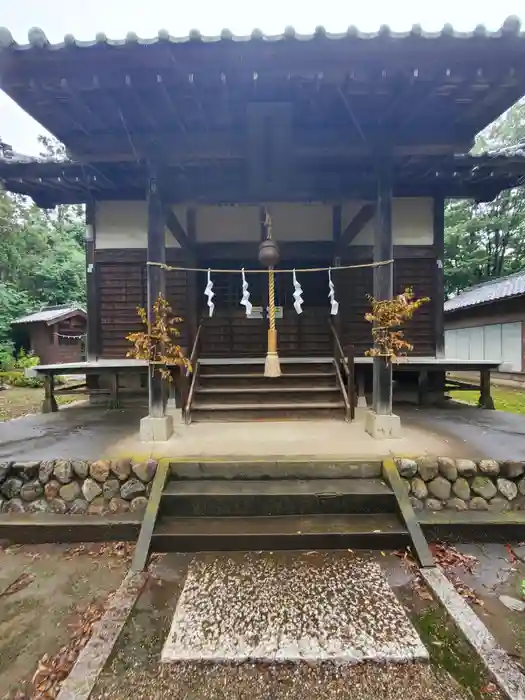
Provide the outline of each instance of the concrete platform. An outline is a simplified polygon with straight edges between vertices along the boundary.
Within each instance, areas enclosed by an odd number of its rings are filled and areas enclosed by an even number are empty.
[[[336,553],[304,552],[290,554],[250,552],[231,556],[200,555],[192,562],[174,616],[170,632],[162,652],[161,662],[207,662],[220,663],[259,662],[355,663],[367,660],[382,662],[402,662],[429,658],[426,650],[376,562],[345,552]]]
[[[475,440],[470,446],[460,439],[436,433],[433,419],[423,425],[420,419],[425,410],[411,413],[409,419],[401,412],[402,438],[375,440],[365,432],[363,421],[356,421],[350,424],[334,420],[233,423],[195,423],[190,425],[174,424],[174,434],[164,443],[141,442],[139,432],[140,420],[147,414],[147,407],[136,406],[124,409],[109,410],[85,404],[65,408],[53,414],[36,414],[0,423],[0,460],[95,459],[125,456],[139,459],[169,457],[173,459],[192,458],[220,458],[249,457],[267,459],[269,455],[281,458],[301,458],[321,455],[328,458],[359,459],[379,459],[394,455],[411,455],[428,454],[459,457],[475,457]],[[493,410],[478,413],[498,413]]]

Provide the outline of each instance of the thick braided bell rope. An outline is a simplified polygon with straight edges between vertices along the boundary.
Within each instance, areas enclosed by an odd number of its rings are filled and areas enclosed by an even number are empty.
[[[275,278],[274,271],[271,266],[268,271],[269,279],[269,326],[270,330],[274,331],[276,327],[275,320]]]

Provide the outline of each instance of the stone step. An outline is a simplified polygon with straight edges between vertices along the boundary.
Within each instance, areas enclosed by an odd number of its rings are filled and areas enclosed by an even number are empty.
[[[268,456],[259,460],[253,457],[237,458],[234,462],[230,459],[221,459],[201,461],[174,460],[170,462],[170,471],[171,479],[182,480],[191,479],[236,480],[269,480],[276,479],[280,480],[315,479],[373,479],[381,477],[382,471],[382,460],[321,459],[305,457],[285,460],[281,458]]]
[[[187,516],[269,516],[307,514],[330,514],[388,512],[396,512],[396,500],[392,490],[381,479],[309,479],[305,480],[277,479],[259,481],[253,480],[220,480],[170,481],[164,490],[161,502],[161,513],[166,515]]]
[[[152,537],[152,550],[158,552],[236,551],[261,550],[365,549],[396,549],[410,544],[408,532],[394,513],[378,513],[374,514],[327,515],[323,514],[251,517],[163,517],[158,521]]]
[[[428,660],[428,653],[376,561],[348,552],[271,552],[250,552],[220,555],[203,553],[192,559],[175,611],[170,631],[161,655],[161,662],[194,662],[199,678],[211,664],[236,665],[235,675],[249,662],[271,663],[272,675],[277,665],[288,664],[289,671],[299,664],[340,664],[339,668],[365,661],[378,662],[383,666],[389,661],[390,675],[395,674],[392,663]],[[318,685],[316,694],[307,697],[349,697],[362,698],[362,684],[350,689],[350,694],[332,693],[330,689]],[[276,696],[266,690],[264,697],[290,697],[288,682]],[[237,695],[233,678],[232,693],[220,697],[254,697],[253,693]],[[269,676],[263,672],[258,679],[257,688],[264,688]],[[424,697],[418,693],[412,695],[407,687],[395,697]],[[385,698],[384,685],[381,691],[373,698]],[[305,697],[294,692],[293,698]],[[338,681],[336,688],[345,689]]]

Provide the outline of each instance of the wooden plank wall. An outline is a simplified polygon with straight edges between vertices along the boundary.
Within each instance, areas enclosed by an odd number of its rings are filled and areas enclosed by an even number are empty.
[[[104,250],[96,251],[96,263],[100,290],[101,340],[102,356],[106,358],[124,358],[130,346],[125,335],[141,329],[135,307],[146,305],[146,252],[142,250]],[[261,354],[266,346],[266,322],[243,317],[242,309],[229,312],[216,308],[216,315],[211,319],[206,318],[206,308],[202,296],[203,286],[200,282],[197,290],[201,316],[205,323],[203,338],[203,354],[210,356],[252,356]],[[285,317],[277,322],[281,355],[331,355],[332,343],[327,324],[329,315],[328,289],[323,284],[315,294],[316,303],[312,305],[312,296],[306,288],[304,313],[297,317],[287,298]],[[371,267],[351,270],[334,271],[333,276],[340,308],[343,344],[353,346],[358,356],[371,346],[371,326],[363,317],[369,307],[367,296],[373,292],[373,273]],[[417,296],[432,296],[436,259],[433,248],[412,246],[395,250],[394,288],[396,293],[411,285]],[[419,356],[435,355],[434,314],[442,312],[434,299],[418,311],[405,330],[407,339],[414,344],[413,354]],[[186,316],[186,273],[170,271],[166,277],[168,299],[176,315]],[[371,261],[371,250],[362,248],[359,252],[352,251],[352,258],[343,260],[342,265]],[[183,265],[179,251],[172,249],[168,251],[168,263]],[[186,347],[186,331],[184,322],[179,326],[182,333],[180,340],[181,346]]]
[[[419,309],[412,320],[408,322],[404,330],[406,339],[414,345],[413,356],[433,356],[435,352],[435,340],[434,313],[442,313],[442,307],[432,298],[434,277],[436,269],[436,259],[432,247],[413,247],[395,252],[394,275],[394,293],[399,293],[408,287],[412,287],[417,297],[430,297],[431,301]],[[363,318],[370,307],[368,298],[373,292],[373,268],[358,268],[353,270],[335,272],[334,277],[341,306],[343,341],[345,345],[353,345],[356,355],[362,355],[372,344],[371,325]],[[343,264],[351,264],[359,262],[371,262],[371,254],[345,260]]]
[[[132,345],[125,339],[128,334],[142,329],[137,313],[137,307],[147,305],[146,268],[146,251],[141,249],[128,250],[124,249],[106,249],[97,251],[95,255],[100,298],[101,352],[104,358],[123,358]],[[186,311],[186,272],[167,272],[166,283],[166,296],[175,314],[179,314],[184,318]],[[168,250],[168,264],[182,264],[177,250]],[[184,348],[186,344],[185,322],[177,325],[181,332],[180,343]]]

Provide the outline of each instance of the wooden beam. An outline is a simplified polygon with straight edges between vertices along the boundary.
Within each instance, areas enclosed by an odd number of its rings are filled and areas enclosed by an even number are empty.
[[[341,238],[342,234],[342,205],[334,205],[332,208],[332,239],[337,246]]]
[[[186,313],[188,354],[191,353],[197,332],[198,324],[197,272],[187,271],[187,306]],[[185,259],[188,267],[197,267],[197,257],[195,251],[195,246],[197,234],[197,223],[196,210],[192,207],[188,207],[186,211],[186,228],[189,245],[185,250]]]
[[[444,241],[444,214],[445,206],[444,197],[439,195],[434,197],[433,204],[433,230],[434,246],[436,253],[436,263],[435,278],[433,284],[433,307],[436,357],[444,357],[445,353],[444,344]]]
[[[363,142],[367,143],[368,140],[363,129],[361,124],[355,115],[353,110],[347,97],[343,92],[341,88],[337,86],[337,92],[349,116],[351,121]]]
[[[376,210],[376,203],[368,203],[363,205],[345,228],[339,240],[338,249],[341,254],[354,241],[357,236],[363,229],[373,218]]]
[[[150,164],[148,170],[147,202],[148,206],[148,231],[147,242],[148,262],[166,263],[165,230],[165,221],[163,205],[160,195],[160,186],[158,169]],[[165,270],[159,266],[147,265],[147,283],[148,317],[150,322],[154,321],[153,306],[159,295],[166,296]],[[165,402],[164,382],[158,372],[149,372],[149,389],[148,393],[149,401],[149,415],[156,418],[164,416]]]
[[[161,143],[165,162],[177,163],[194,162],[199,159],[208,160],[223,160],[246,159],[249,155],[245,136],[230,129],[196,133],[181,133],[180,128],[152,130],[148,133],[130,130],[128,125],[128,134],[121,129],[97,131],[87,134],[74,133],[67,139],[72,145],[70,150],[80,159],[84,158],[94,163],[96,159],[119,161],[134,160],[135,154],[129,147],[129,136],[133,139],[134,149],[146,156],[153,142]],[[347,127],[335,130],[319,127],[307,129],[293,129],[293,147],[286,143],[287,151],[291,150],[294,156],[309,158],[316,154],[338,158],[358,157],[363,156],[374,157],[374,134],[370,135],[367,143],[358,136],[352,136]],[[406,131],[393,147],[393,155],[465,153],[470,149],[470,137],[461,139],[455,134],[455,142],[451,143],[451,134],[446,132],[441,134],[432,129],[426,139],[414,129]]]
[[[181,224],[171,206],[167,205],[164,205],[164,214],[166,225],[169,230],[182,249],[186,250],[190,250],[192,246],[187,233]]]
[[[381,168],[378,173],[377,192],[377,210],[374,237],[374,245],[373,256],[374,262],[389,260],[393,258],[392,211],[392,178],[391,163],[387,154]],[[392,364],[384,357],[373,357],[373,408],[376,414],[381,415],[392,414]],[[391,299],[393,294],[393,264],[374,267],[373,278],[373,295],[375,299],[381,300]]]
[[[96,240],[96,204],[94,200],[90,198],[86,204],[85,217],[85,243],[86,265],[87,307],[87,330],[86,357],[87,361],[92,361],[97,359],[101,352],[100,341],[100,310],[95,258]]]

